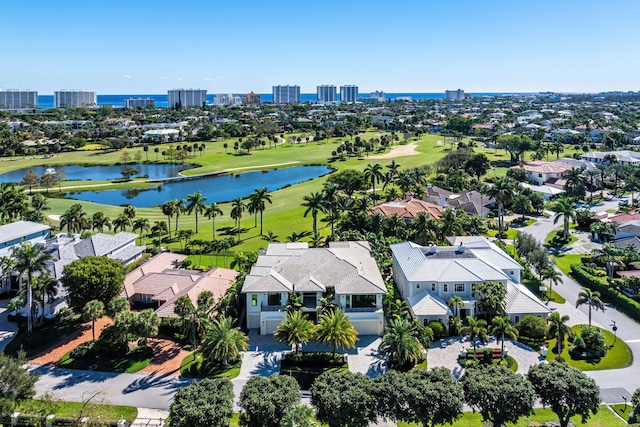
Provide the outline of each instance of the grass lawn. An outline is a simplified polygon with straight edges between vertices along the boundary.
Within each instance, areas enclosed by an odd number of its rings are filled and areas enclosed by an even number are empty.
[[[520,231],[516,228],[508,228],[510,229],[506,230],[506,235],[507,235],[505,239],[511,240],[515,240],[517,232]],[[493,229],[489,229],[491,230],[488,230],[487,235],[489,237],[497,237],[498,233],[498,230]]]
[[[633,360],[633,355],[628,345],[623,341],[619,339],[615,340],[614,334],[602,328],[607,344],[609,348],[605,356],[601,359],[589,361],[585,360],[573,360],[568,351],[571,344],[565,340],[561,356],[569,365],[577,368],[583,371],[599,370],[624,368],[630,366]],[[549,351],[545,360],[552,361],[557,357],[557,340],[549,340]],[[577,336],[580,333],[581,325],[576,325],[571,328]]]
[[[203,366],[203,358],[201,354],[198,354],[195,363],[194,360],[193,353],[183,359],[180,369],[181,375],[190,378],[226,378],[231,379],[235,378],[239,375],[242,363],[241,361],[225,366],[215,364]]]
[[[71,357],[71,352],[64,354],[59,361],[59,367],[71,369],[79,369],[86,370],[95,365],[94,370],[98,371],[122,373],[135,373],[146,367],[152,362],[154,358],[150,347],[145,349],[135,349],[130,351],[123,357],[116,357],[114,354],[107,357],[96,357],[88,360],[82,359],[75,359]]]
[[[618,418],[610,411],[606,405],[601,405],[597,414],[583,424],[579,416],[574,417],[570,420],[577,426],[596,427],[622,427],[628,425]],[[522,417],[517,424],[508,424],[508,426],[521,427],[538,427],[543,426],[545,422],[558,420],[557,416],[548,408],[538,408],[534,410],[534,414],[527,417]],[[454,427],[482,426],[487,424],[482,421],[482,416],[478,413],[468,412],[464,412],[462,417],[451,425]],[[418,427],[419,424],[399,422],[397,427]]]
[[[52,414],[59,418],[78,418],[83,404],[79,402],[69,402],[54,400],[39,400],[33,399],[22,402],[17,406],[16,411],[26,415],[37,415],[46,416]],[[85,410],[85,414],[90,414],[100,415],[102,419],[113,421],[118,421],[122,415],[130,424],[137,418],[138,411],[136,407],[130,406],[99,404],[89,404]]]
[[[564,231],[560,229],[561,230],[554,230],[547,236],[545,240],[545,244],[552,247],[559,248],[569,246],[578,240],[573,234],[569,234],[569,239],[567,243],[557,242],[556,237],[559,239]]]
[[[581,260],[584,255],[580,254],[566,254],[562,255],[555,255],[551,257],[555,262],[558,267],[564,274],[569,275],[571,270],[571,265],[576,264],[581,264]]]
[[[633,413],[633,406],[632,406],[628,404],[618,404],[614,405],[609,405],[616,413],[626,421],[629,422],[629,413]]]
[[[548,288],[549,289],[547,284],[542,282],[537,278],[535,279],[527,279],[523,280],[523,284],[535,295],[539,297],[542,301],[546,301],[549,296]],[[554,290],[552,289],[551,300],[559,304],[564,304],[567,300],[559,294]],[[545,292],[541,292],[539,289],[540,286],[544,286],[547,290]],[[556,286],[563,286],[560,284]]]
[[[54,325],[34,330],[31,337],[27,337],[26,331],[20,330],[11,342],[7,346],[4,350],[6,354],[15,355],[21,348],[25,351],[28,357],[33,356],[45,350],[79,328],[83,323],[79,314],[72,318]]]

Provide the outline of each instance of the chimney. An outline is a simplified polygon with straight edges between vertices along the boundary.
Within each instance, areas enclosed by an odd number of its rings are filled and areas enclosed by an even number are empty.
[[[461,254],[465,252],[465,247],[462,242],[461,242],[458,249],[458,252],[461,253]]]
[[[413,193],[409,192],[405,193],[406,202],[407,201],[411,201],[413,197]]]
[[[431,254],[435,254],[437,251],[437,245],[433,244],[431,244],[431,246],[429,248],[429,253]]]

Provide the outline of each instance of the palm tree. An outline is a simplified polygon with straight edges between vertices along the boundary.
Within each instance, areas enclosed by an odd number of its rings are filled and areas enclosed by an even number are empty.
[[[553,285],[557,285],[563,283],[562,273],[554,268],[553,265],[548,265],[544,271],[543,269],[542,275],[542,279],[549,279],[549,291],[548,300],[550,301],[552,298],[552,289]]]
[[[491,198],[495,200],[498,206],[498,217],[499,238],[500,240],[504,229],[504,210],[505,204],[509,203],[513,198],[515,190],[518,186],[518,183],[513,179],[509,177],[505,177],[496,181],[491,188],[487,190],[487,195]]]
[[[155,221],[153,226],[151,229],[152,233],[156,234],[158,238],[158,251],[162,250],[161,249],[162,236],[164,232],[167,232],[167,223],[163,221]]]
[[[312,213],[313,223],[313,234],[317,233],[317,218],[318,212],[322,209],[323,203],[323,196],[321,192],[317,192],[309,194],[303,197],[304,202],[300,205],[306,207],[306,209],[304,213],[304,217],[307,217],[308,213]]]
[[[582,169],[578,168],[573,168],[564,174],[565,184],[563,188],[568,196],[574,197],[576,199],[580,199],[584,198],[586,192],[585,183],[585,179],[582,172]]]
[[[232,209],[230,213],[231,218],[236,221],[237,231],[237,239],[239,242],[240,231],[240,227],[242,216],[242,214],[245,210],[246,206],[241,198],[237,198],[232,201]]]
[[[119,230],[122,231],[126,231],[127,226],[129,226],[131,221],[127,215],[123,213],[113,220],[113,229],[116,234]]]
[[[328,311],[321,315],[319,323],[316,328],[316,339],[321,342],[330,344],[332,348],[332,356],[335,357],[337,347],[342,346],[349,348],[355,348],[355,344],[358,339],[358,334],[343,311],[338,309]]]
[[[551,337],[555,337],[557,340],[557,353],[558,357],[560,357],[565,336],[573,336],[573,331],[567,323],[569,321],[570,317],[566,315],[561,316],[559,312],[555,311],[548,316],[547,336]]]
[[[377,163],[375,164],[368,164],[364,170],[364,175],[365,179],[371,183],[374,197],[375,199],[375,187],[376,183],[378,183],[384,178],[382,170],[383,170],[382,166]]]
[[[205,340],[202,346],[202,351],[204,359],[212,359],[226,366],[228,362],[238,360],[240,355],[240,351],[246,351],[248,347],[248,337],[238,327],[234,327],[234,319],[227,317],[222,317],[212,321],[211,327],[205,336]]]
[[[186,205],[186,201],[183,199],[177,199],[173,201],[173,202],[175,206],[175,211],[176,221],[175,230],[177,231],[179,228],[179,216],[187,211]]]
[[[600,293],[587,288],[583,288],[578,294],[578,298],[576,302],[576,308],[582,305],[588,305],[588,316],[589,326],[591,326],[591,312],[592,308],[596,310],[600,310],[605,311],[604,304],[600,298]]]
[[[137,212],[135,207],[131,205],[128,205],[124,207],[124,209],[123,213],[129,218],[130,222],[133,222],[133,220],[136,216],[136,214]]]
[[[173,201],[168,201],[162,204],[161,207],[162,213],[167,216],[168,220],[168,224],[169,240],[171,240],[171,219],[176,213],[177,209],[176,205],[175,200]]]
[[[142,245],[142,233],[148,231],[150,228],[150,224],[148,218],[140,217],[142,218],[138,218],[133,222],[132,229],[134,233],[137,229],[139,232],[139,238]],[[146,243],[146,239],[145,237],[145,241]]]
[[[331,227],[331,234],[334,235],[334,225],[336,221],[340,218],[340,214],[336,208],[338,200],[339,187],[336,183],[326,182],[324,186],[322,194],[323,196],[323,211],[328,215],[328,219],[330,223]]]
[[[39,297],[42,305],[42,310],[41,317],[43,318],[45,314],[45,310],[47,301],[51,302],[56,296],[58,292],[58,281],[50,276],[48,275],[42,275],[34,277],[34,283],[33,287],[34,293],[34,298]]]
[[[213,240],[217,239],[216,238],[215,219],[216,216],[221,216],[224,214],[222,210],[217,203],[213,202],[212,204],[208,206],[205,212],[205,215],[207,218],[212,220],[213,236]]]
[[[135,325],[136,333],[141,339],[140,346],[145,347],[147,346],[147,341],[149,337],[155,336],[159,333],[160,318],[155,310],[151,309],[145,309],[138,314]]]
[[[467,335],[473,344],[474,356],[474,362],[476,359],[476,350],[477,344],[476,339],[480,340],[482,343],[486,343],[488,340],[487,321],[470,317],[467,319],[468,325],[463,327],[461,331],[463,335]]]
[[[97,300],[91,300],[84,305],[82,316],[84,321],[92,321],[92,334],[93,340],[95,343],[95,321],[101,318],[104,314],[104,302]]]
[[[251,193],[249,197],[254,207],[254,210],[260,214],[260,235],[264,234],[263,233],[263,213],[266,207],[265,202],[272,204],[271,195],[268,191],[267,187],[263,187],[262,189],[255,189],[253,193]]]
[[[33,245],[29,242],[26,242],[12,249],[12,256],[15,260],[15,268],[21,275],[26,274],[28,325],[28,335],[31,335],[32,331],[33,291],[32,287],[34,275],[45,275],[50,273],[47,267],[47,261],[51,260],[51,255],[47,253],[44,247],[37,245]]]
[[[561,217],[563,218],[563,239],[566,241],[569,237],[569,226],[570,222],[575,216],[577,206],[572,198],[567,196],[562,196],[558,198],[551,204],[550,209],[551,211],[555,212],[554,219],[554,225],[558,222]]]
[[[594,182],[597,183],[596,179],[600,176],[600,171],[597,169],[590,169],[585,172],[585,173],[587,180],[588,178],[589,184],[589,199],[590,203],[593,197],[593,193],[595,188],[594,186]]]
[[[457,295],[452,296],[447,302],[448,307],[452,310],[454,316],[460,316],[460,310],[465,304],[461,297]]]
[[[110,231],[112,225],[109,217],[105,216],[104,212],[98,211],[93,214],[92,219],[92,229],[99,231],[101,234],[106,226]]]
[[[605,243],[602,247],[597,249],[593,251],[593,256],[601,260],[604,259],[605,264],[608,276],[608,281],[611,286],[613,280],[613,276],[615,272],[615,268],[623,265],[621,261],[621,256],[623,251],[613,245],[609,243]]]
[[[315,329],[313,324],[302,311],[298,310],[288,311],[286,319],[279,325],[275,331],[274,336],[278,342],[286,342],[287,344],[295,346],[295,352],[298,353],[301,345],[306,343],[313,338]]]
[[[514,198],[513,205],[514,211],[522,214],[522,220],[524,221],[526,218],[526,214],[530,213],[533,209],[530,197],[524,194],[520,193]]]
[[[187,201],[188,203],[186,207],[188,214],[195,212],[195,229],[196,235],[198,232],[198,217],[199,213],[205,212],[206,208],[206,203],[207,198],[202,196],[201,191],[197,191],[187,196]]]
[[[490,333],[496,337],[500,336],[501,346],[501,350],[504,358],[504,342],[505,336],[510,337],[514,341],[516,341],[518,336],[518,331],[510,322],[508,317],[497,316],[492,319],[492,324],[490,328]]]
[[[408,365],[414,365],[421,360],[423,348],[416,334],[415,323],[405,318],[396,318],[390,320],[389,325],[384,331],[379,348],[380,354],[386,358],[390,366],[399,367],[404,367]]]
[[[36,218],[40,220],[36,222],[42,222],[44,218],[43,213],[44,212],[51,209],[48,205],[47,199],[41,194],[37,194],[32,197],[31,201],[31,205],[35,213]]]

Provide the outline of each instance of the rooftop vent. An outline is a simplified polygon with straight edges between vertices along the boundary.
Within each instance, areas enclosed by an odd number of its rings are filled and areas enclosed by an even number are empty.
[[[465,251],[465,247],[461,242],[458,248],[458,252],[460,253],[464,253]]]
[[[433,244],[429,247],[429,253],[434,254],[437,252],[437,245]]]

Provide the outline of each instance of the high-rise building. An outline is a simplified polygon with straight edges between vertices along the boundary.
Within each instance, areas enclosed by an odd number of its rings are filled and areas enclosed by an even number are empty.
[[[240,95],[236,95],[231,93],[215,94],[214,99],[214,104],[217,106],[237,106],[242,105],[242,98]]]
[[[379,102],[384,102],[386,97],[386,95],[384,91],[374,91],[372,92],[371,93],[371,98],[375,99]]]
[[[300,103],[300,87],[297,85],[278,85],[272,87],[273,93],[273,102],[277,104],[294,103]]]
[[[176,89],[168,90],[168,107],[171,108],[194,107],[201,107],[206,104],[206,98],[207,90],[178,88]]]
[[[460,89],[456,90],[446,90],[445,93],[445,99],[448,100],[463,100],[465,99],[465,95],[464,90]]]
[[[243,105],[252,106],[259,106],[261,102],[261,98],[259,94],[257,94],[252,91],[252,92],[245,94],[242,95],[242,103]]]
[[[12,109],[33,108],[37,108],[38,103],[37,100],[38,98],[37,91],[11,89],[4,91],[0,91],[0,109]]]
[[[340,87],[340,101],[343,103],[357,102],[358,98],[358,86],[354,85],[345,85]]]
[[[93,106],[97,105],[97,101],[96,92],[91,91],[73,90],[63,90],[54,92],[54,108],[74,108],[88,106]]]
[[[150,98],[139,98],[135,99],[133,98],[129,98],[125,100],[126,106],[126,108],[132,109],[133,108],[145,108],[149,106],[154,106],[155,104],[154,99]]]
[[[334,102],[337,100],[336,93],[336,86],[332,85],[322,85],[317,87],[317,101],[321,103]]]

